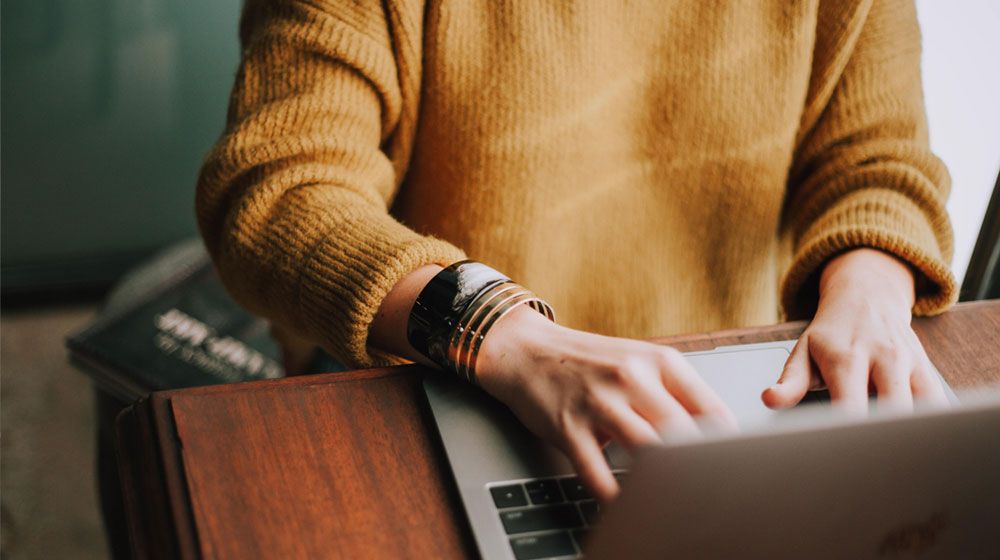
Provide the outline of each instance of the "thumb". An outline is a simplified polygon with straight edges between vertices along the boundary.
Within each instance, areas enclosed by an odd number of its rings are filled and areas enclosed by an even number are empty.
[[[811,377],[811,361],[809,355],[807,337],[803,336],[798,341],[791,353],[776,384],[766,389],[762,394],[763,403],[770,408],[787,408],[798,404],[810,388]]]

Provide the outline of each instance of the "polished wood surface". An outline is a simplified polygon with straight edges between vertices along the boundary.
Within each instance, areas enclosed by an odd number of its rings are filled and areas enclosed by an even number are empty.
[[[135,548],[141,557],[270,558],[462,558],[476,555],[474,544],[420,385],[423,369],[417,365],[158,393],[128,409],[119,419],[119,450]],[[963,304],[941,317],[915,320],[915,328],[940,372],[956,388],[1000,382],[1000,301]],[[804,322],[657,339],[686,351],[708,349],[716,346],[795,338],[805,326]]]
[[[470,551],[461,526],[453,523],[456,502],[443,475],[436,444],[420,405],[418,376],[414,371],[372,374],[336,383],[290,384],[277,391],[264,388],[242,392],[241,398],[219,407],[217,392],[171,399],[178,438],[183,446],[188,487],[205,557],[319,558],[343,550],[349,558],[372,552],[387,558],[458,558]],[[236,539],[250,527],[272,528]]]

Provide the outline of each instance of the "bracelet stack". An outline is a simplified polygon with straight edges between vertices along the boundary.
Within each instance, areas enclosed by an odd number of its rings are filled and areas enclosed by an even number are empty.
[[[470,383],[477,383],[476,367],[479,351],[488,332],[500,319],[521,304],[525,304],[554,322],[554,312],[550,306],[531,292],[490,267],[473,261],[461,261],[446,268],[431,280],[418,297],[409,318],[407,333],[408,339],[412,347],[443,368],[454,372]]]

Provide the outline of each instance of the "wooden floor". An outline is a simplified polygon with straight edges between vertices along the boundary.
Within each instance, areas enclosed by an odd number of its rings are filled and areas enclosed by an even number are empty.
[[[89,381],[68,364],[63,341],[67,334],[85,324],[94,313],[94,305],[74,305],[31,310],[4,311],[0,319],[0,460],[0,497],[2,504],[0,556],[10,560],[42,558],[72,558],[84,560],[107,558],[105,543],[99,520],[94,472],[95,427],[93,398]]]

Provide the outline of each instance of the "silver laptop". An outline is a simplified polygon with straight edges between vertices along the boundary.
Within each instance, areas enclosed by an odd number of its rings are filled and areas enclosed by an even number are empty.
[[[795,341],[726,347],[686,356],[732,409],[741,424],[742,434],[645,449],[634,462],[616,446],[609,446],[606,457],[622,483],[623,495],[604,511],[580,483],[563,454],[527,431],[504,406],[477,389],[437,375],[426,378],[425,389],[480,552],[484,559],[579,558],[587,550],[587,558],[676,558],[791,557],[840,558],[995,558],[1000,545],[1000,398],[975,405],[964,403],[948,411],[919,413],[899,417],[879,413],[861,420],[839,418],[824,406],[777,412],[766,409],[758,396],[776,380]]]

